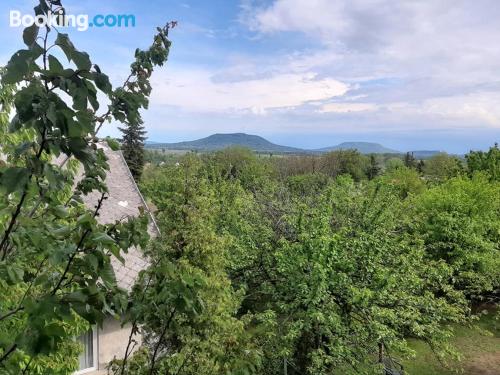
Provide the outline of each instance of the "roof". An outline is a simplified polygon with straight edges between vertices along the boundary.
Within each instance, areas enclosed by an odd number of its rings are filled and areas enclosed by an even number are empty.
[[[139,189],[132,176],[121,151],[113,151],[106,145],[101,143],[99,146],[104,152],[108,159],[109,169],[106,179],[106,183],[109,191],[108,198],[103,202],[101,210],[99,212],[98,221],[102,224],[110,224],[131,217],[137,217],[140,213],[139,208],[143,207],[150,215],[151,220],[148,229],[149,234],[153,237],[158,235],[159,231],[155,221]],[[146,268],[149,264],[142,252],[141,249],[133,247],[128,250],[128,253],[123,254],[124,264],[114,257],[112,259],[112,264],[115,271],[117,282],[120,287],[130,290],[136,279],[140,271]],[[88,208],[94,208],[102,195],[97,192],[93,192],[84,197],[84,202]]]

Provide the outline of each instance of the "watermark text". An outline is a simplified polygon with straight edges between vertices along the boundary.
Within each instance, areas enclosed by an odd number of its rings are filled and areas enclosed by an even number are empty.
[[[106,27],[113,28],[117,27],[122,28],[136,27],[136,19],[135,15],[129,14],[106,14],[108,15],[98,14],[92,17],[86,14],[81,14],[77,15],[56,13],[49,12],[46,14],[36,16],[28,14],[23,15],[21,11],[15,10],[10,10],[10,27],[28,27],[34,24],[39,27],[69,27],[77,29],[79,31],[86,31],[91,27],[101,28]]]

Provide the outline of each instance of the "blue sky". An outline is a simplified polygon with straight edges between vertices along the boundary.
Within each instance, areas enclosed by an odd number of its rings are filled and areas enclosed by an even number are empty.
[[[459,153],[474,149],[484,149],[500,139],[500,22],[500,8],[496,0],[399,0],[196,0],[143,1],[121,0],[65,0],[64,4],[69,14],[135,14],[137,22],[136,28],[92,28],[84,32],[68,30],[77,47],[88,52],[116,84],[126,78],[135,47],[147,47],[156,26],[175,19],[180,25],[170,33],[173,44],[168,65],[154,75],[150,110],[144,115],[150,140],[171,142],[199,138],[217,132],[244,132],[262,135],[277,143],[309,148],[324,147],[347,141],[374,141],[399,150],[438,149]],[[22,28],[9,28],[9,10],[17,9],[30,14],[35,1],[4,0],[0,5],[0,65],[6,63],[12,52],[21,47]],[[104,134],[118,135],[112,123],[103,130]]]

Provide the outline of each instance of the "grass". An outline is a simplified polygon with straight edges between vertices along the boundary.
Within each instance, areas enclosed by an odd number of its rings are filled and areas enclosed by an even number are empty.
[[[455,328],[455,337],[452,342],[455,347],[462,355],[463,359],[457,363],[449,363],[447,368],[442,365],[436,358],[428,346],[423,342],[415,340],[411,341],[411,346],[416,352],[416,358],[412,360],[408,360],[404,361],[405,372],[410,375],[450,375],[460,373],[466,375],[500,375],[500,321],[493,310],[486,315],[484,315],[476,325],[481,329],[472,328],[460,326]],[[490,336],[481,330],[490,331]]]

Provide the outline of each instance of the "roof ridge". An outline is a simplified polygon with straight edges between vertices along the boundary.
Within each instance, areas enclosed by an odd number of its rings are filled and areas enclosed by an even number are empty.
[[[124,156],[122,150],[118,150],[118,152],[122,160],[126,167],[127,173],[131,181],[134,188],[140,197],[141,200],[145,208],[151,219],[153,225],[158,235],[162,234],[157,223],[151,211],[134,178],[132,174]]]

